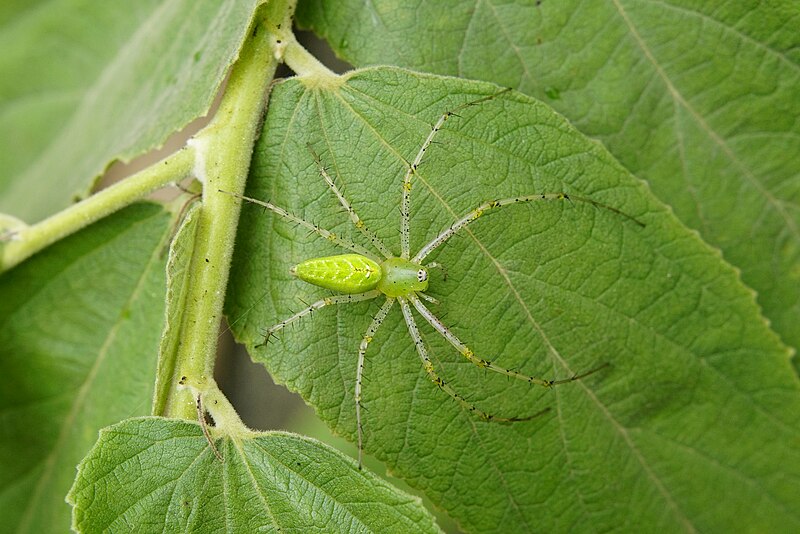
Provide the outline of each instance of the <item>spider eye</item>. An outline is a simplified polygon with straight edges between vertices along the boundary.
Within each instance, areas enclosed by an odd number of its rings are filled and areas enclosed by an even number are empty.
[[[428,276],[428,272],[424,269],[420,269],[417,274],[417,277],[419,282],[423,282],[427,280]]]

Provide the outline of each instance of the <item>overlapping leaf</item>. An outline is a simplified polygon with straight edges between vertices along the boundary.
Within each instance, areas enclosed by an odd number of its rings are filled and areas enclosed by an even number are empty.
[[[434,274],[429,293],[441,302],[430,306],[478,355],[528,374],[561,378],[608,363],[609,367],[581,381],[547,390],[478,370],[417,317],[438,369],[456,390],[483,409],[501,416],[527,416],[549,405],[551,412],[526,423],[482,423],[427,380],[398,309],[385,320],[368,351],[363,395],[366,449],[444,508],[468,530],[540,531],[580,529],[768,530],[800,524],[793,488],[800,474],[798,381],[788,362],[788,354],[760,317],[752,292],[741,284],[735,271],[683,226],[598,144],[582,136],[545,105],[518,94],[507,94],[461,111],[440,132],[413,180],[411,227],[412,252],[483,200],[560,190],[610,205],[646,223],[644,228],[619,214],[581,202],[537,202],[508,208],[484,217],[429,258],[448,266],[447,282]],[[249,194],[272,201],[341,235],[362,239],[320,177],[306,145],[314,147],[367,225],[398,253],[402,175],[443,111],[499,89],[487,85],[384,68],[357,72],[345,80],[292,80],[276,85],[252,172]],[[237,336],[251,345],[262,342],[262,330],[328,293],[291,278],[288,267],[302,259],[342,252],[330,243],[254,205],[244,209],[227,309]],[[325,308],[284,333],[277,343],[254,350],[276,379],[299,391],[336,432],[355,438],[354,387],[358,344],[379,301]]]
[[[190,280],[189,270],[200,211],[200,205],[190,198],[186,201],[191,203],[187,208],[178,228],[170,244],[170,250],[166,273],[166,296],[165,327],[161,338],[155,390],[152,409],[152,415],[165,415],[166,408],[170,400],[169,396],[176,391],[171,387],[178,361],[178,351],[182,337],[180,326],[182,315],[187,306],[186,299],[187,286]]]
[[[5,530],[16,532],[64,532],[69,528],[70,508],[63,500],[72,483],[76,466],[96,440],[98,430],[125,417],[149,414],[159,337],[163,322],[165,246],[170,233],[168,213],[153,204],[132,206],[58,243],[0,277],[0,352],[3,365],[3,385],[0,389],[2,439],[0,445],[0,502]]]
[[[129,530],[171,532],[438,532],[437,528],[419,500],[400,491],[370,473],[358,470],[353,461],[315,440],[281,432],[270,432],[237,439],[226,437],[216,440],[223,462],[217,460],[197,423],[151,417],[127,420],[103,430],[97,443],[81,465],[69,499],[75,505],[74,528],[80,532]]]
[[[601,140],[630,171],[649,182],[662,201],[670,205],[685,224],[700,231],[705,240],[722,249],[725,259],[742,269],[744,281],[758,291],[764,312],[787,343],[800,348],[800,157],[800,112],[800,4],[791,0],[767,2],[617,0],[598,2],[525,0],[521,2],[454,0],[421,3],[416,0],[376,0],[366,4],[357,0],[310,0],[300,4],[299,19],[326,37],[337,52],[356,66],[386,64],[489,81],[513,87],[546,101],[566,116],[584,133]]]
[[[115,159],[126,161],[163,143],[168,136],[207,111],[230,65],[235,59],[258,0],[219,2],[213,0],[164,2],[148,0],[127,3],[74,0],[49,0],[32,6],[30,2],[14,2],[6,7],[0,18],[0,115],[0,211],[13,214],[31,223],[67,206],[75,195],[83,195],[98,175]]]

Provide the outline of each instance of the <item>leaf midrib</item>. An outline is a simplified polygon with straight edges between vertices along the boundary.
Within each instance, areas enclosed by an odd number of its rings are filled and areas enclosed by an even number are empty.
[[[708,124],[700,113],[692,107],[673,83],[636,28],[619,0],[611,0],[628,29],[631,36],[666,87],[674,102],[684,108],[695,121],[702,131],[717,145],[740,172],[742,177],[757,191],[780,216],[784,223],[790,230],[795,240],[800,242],[800,231],[795,220],[786,211],[782,202],[777,199],[768,188],[764,186],[761,182],[735,153],[719,134]]]

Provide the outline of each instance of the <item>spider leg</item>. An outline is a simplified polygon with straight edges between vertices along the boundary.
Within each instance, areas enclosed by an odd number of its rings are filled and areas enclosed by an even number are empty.
[[[367,257],[376,261],[380,261],[375,255],[364,247],[341,237],[333,232],[319,226],[293,214],[281,207],[274,204],[223,190],[217,190],[220,192],[251,203],[259,205],[275,213],[283,218],[292,222],[309,230],[310,233],[314,233],[339,246]]]
[[[538,385],[549,387],[578,380],[608,366],[606,363],[585,373],[558,380],[547,380],[523,374],[510,369],[501,367],[487,360],[477,357],[471,349],[463,343],[431,312],[425,306],[416,296],[410,294],[408,298],[416,309],[434,329],[438,332],[469,361],[480,368]]]
[[[416,295],[431,303],[435,305],[439,305],[440,304],[438,300],[433,297],[421,292],[417,292]]]
[[[196,401],[196,408],[198,419],[203,433],[209,445],[217,459],[221,462],[224,462],[224,459],[217,448],[213,440],[207,427],[207,423],[205,417],[205,411],[202,404],[202,394],[198,394]]]
[[[409,305],[405,298],[401,297],[397,297],[401,307],[408,329],[424,368],[430,380],[468,411],[474,414],[483,421],[492,422],[517,422],[530,420],[549,411],[549,407],[542,410],[530,416],[522,417],[499,417],[484,411],[478,408],[459,394],[436,373],[434,366],[430,358],[426,347],[418,330]]]
[[[439,304],[439,300],[434,298],[431,296],[426,294],[419,291],[417,291],[417,297],[421,297],[425,300],[426,300],[432,304],[435,304],[437,307]]]
[[[421,164],[424,154],[433,142],[434,137],[441,129],[446,121],[453,116],[458,116],[457,112],[463,109],[495,98],[511,89],[504,89],[496,93],[476,99],[458,106],[442,114],[433,126],[431,131],[422,145],[419,150],[413,161],[409,166],[403,180],[402,191],[401,214],[401,258],[408,259],[410,255],[410,232],[409,228],[410,206],[410,195],[412,188],[411,176],[416,173],[417,167]]]
[[[319,157],[310,145],[307,145],[316,164],[319,172],[332,192],[335,194],[341,204],[347,212],[353,224],[373,245],[386,258],[390,258],[394,256],[388,248],[376,234],[367,228],[364,222],[357,214],[352,206],[334,182],[323,165]]]
[[[492,210],[511,205],[539,201],[575,201],[585,203],[601,209],[609,211],[625,218],[644,228],[644,223],[618,209],[586,197],[578,196],[571,196],[562,192],[558,193],[545,193],[492,200],[485,202],[462,217],[424,246],[420,250],[411,261],[418,263],[422,262],[429,254],[458,232],[476,220]]]
[[[430,270],[431,269],[440,269],[442,272],[443,280],[447,282],[448,275],[448,271],[446,267],[442,264],[438,262],[430,262],[432,263],[428,263],[425,267]]]
[[[361,417],[361,395],[365,355],[369,345],[372,341],[375,334],[392,307],[396,299],[388,297],[373,319],[364,335],[360,344],[358,357],[356,381],[355,386],[355,394],[358,442],[358,466],[360,470],[362,466],[362,457],[363,431]]]
[[[356,294],[345,294],[326,297],[315,302],[284,320],[270,327],[264,331],[264,341],[256,346],[258,347],[266,345],[270,337],[276,332],[321,308],[331,305],[356,302],[373,299],[383,294],[377,290],[372,290],[364,293]]]

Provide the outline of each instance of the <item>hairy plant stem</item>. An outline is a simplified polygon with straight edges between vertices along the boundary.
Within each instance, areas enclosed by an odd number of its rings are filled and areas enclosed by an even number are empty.
[[[297,42],[295,37],[290,31],[280,35],[279,51],[281,58],[297,75],[301,79],[312,80],[317,84],[339,79],[338,75],[329,69]]]
[[[212,122],[189,143],[197,153],[194,175],[204,184],[202,203],[198,217],[192,256],[186,274],[186,288],[179,331],[171,334],[181,336],[175,354],[161,354],[160,359],[175,358],[173,378],[164,386],[168,391],[155,393],[167,395],[164,416],[196,419],[196,401],[191,388],[184,388],[179,384],[194,383],[212,383],[219,329],[240,210],[240,201],[218,190],[241,194],[244,190],[254,143],[258,135],[266,103],[267,89],[281,57],[276,29],[291,26],[291,17],[294,11],[295,1],[272,1],[262,8],[231,72],[222,102]]]
[[[34,225],[22,228],[12,233],[0,252],[0,272],[7,270],[53,243],[126,206],[156,190],[187,177],[192,169],[194,155],[191,150],[184,149],[176,153],[122,181],[117,183]]]

